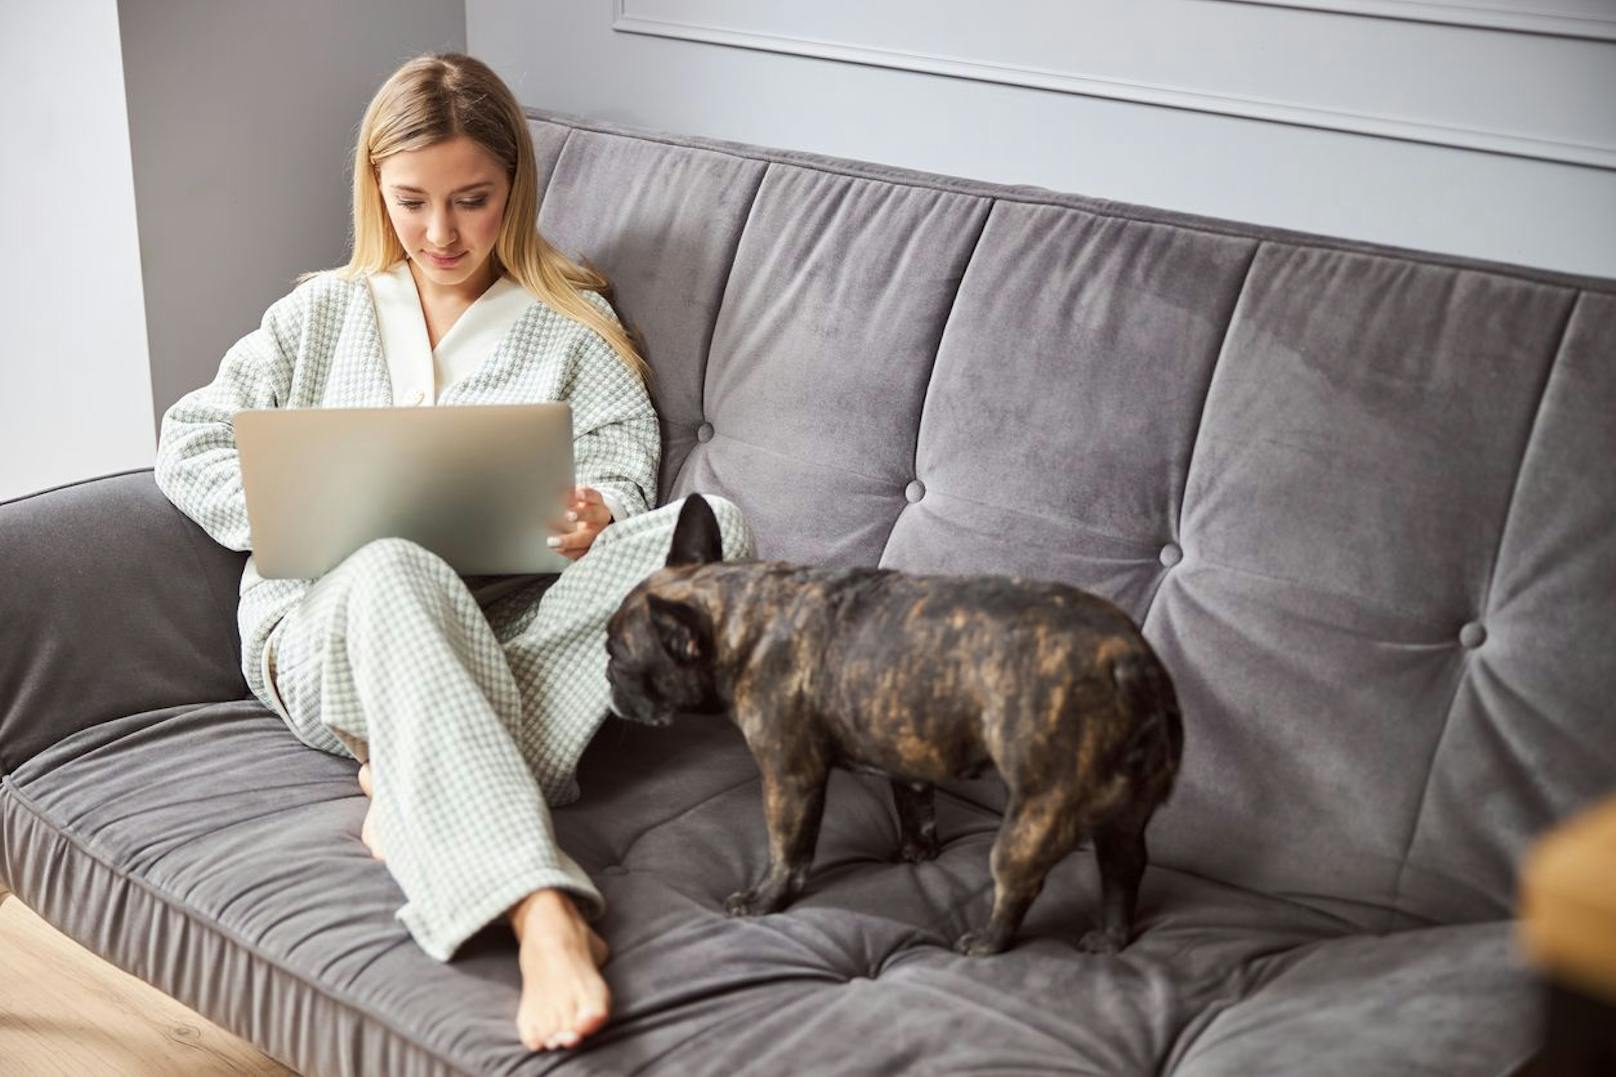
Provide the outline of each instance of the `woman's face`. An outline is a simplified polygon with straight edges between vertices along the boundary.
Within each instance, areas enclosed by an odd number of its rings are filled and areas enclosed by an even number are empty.
[[[379,164],[378,180],[391,222],[407,255],[426,279],[450,291],[461,285],[487,285],[489,259],[495,248],[510,184],[498,160],[470,138],[462,135],[424,149],[396,153]],[[446,266],[431,256],[439,254],[459,257]]]

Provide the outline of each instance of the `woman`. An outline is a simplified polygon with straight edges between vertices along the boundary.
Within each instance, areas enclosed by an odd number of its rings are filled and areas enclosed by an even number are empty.
[[[603,899],[585,872],[555,844],[548,808],[577,798],[574,767],[608,709],[603,626],[624,595],[665,559],[680,502],[654,510],[660,451],[658,424],[645,386],[646,367],[602,291],[605,278],[568,260],[536,232],[538,186],[531,137],[514,95],[486,65],[460,53],[412,59],[385,82],[364,114],[354,161],[354,248],[347,266],[305,274],[225,356],[215,380],[178,400],[163,416],[155,472],[161,491],[223,546],[251,550],[231,415],[242,408],[460,405],[568,401],[573,409],[576,481],[567,530],[549,541],[574,563],[558,576],[464,577],[423,546],[395,537],[370,542],[318,580],[263,579],[248,556],[238,610],[244,675],[253,691],[305,744],[360,760],[359,783],[371,800],[362,839],[392,872],[408,900],[397,915],[425,951],[442,962],[495,916],[507,916],[520,942],[519,1037],[531,1049],[571,1046],[605,1023],[610,997],[599,971],[608,947],[586,923],[603,912]],[[752,557],[752,536],[732,503],[713,497],[729,558]]]

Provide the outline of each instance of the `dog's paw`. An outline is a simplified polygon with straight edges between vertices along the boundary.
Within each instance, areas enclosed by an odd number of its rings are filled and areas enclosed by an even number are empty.
[[[754,889],[736,892],[728,897],[725,902],[725,909],[728,916],[735,917],[755,915],[754,905],[757,893]]]
[[[987,931],[970,931],[961,936],[955,944],[955,951],[967,956],[986,956],[1001,952],[1004,948],[1003,943],[996,943]]]
[[[935,835],[924,839],[905,839],[901,845],[898,854],[899,859],[904,862],[915,863],[933,860],[940,855],[941,847]]]
[[[1101,955],[1112,955],[1121,951],[1127,945],[1126,931],[1108,931],[1096,929],[1085,934],[1077,945],[1080,952]]]

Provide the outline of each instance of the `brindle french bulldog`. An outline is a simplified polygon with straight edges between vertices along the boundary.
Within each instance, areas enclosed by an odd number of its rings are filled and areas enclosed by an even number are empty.
[[[937,856],[932,782],[978,775],[992,764],[1006,784],[1009,799],[990,859],[996,889],[989,925],[960,937],[955,948],[972,956],[1000,952],[1010,942],[1053,865],[1087,836],[1093,839],[1101,878],[1101,924],[1078,943],[1086,953],[1114,953],[1127,944],[1138,888],[1147,859],[1144,828],[1173,785],[1183,746],[1180,714],[1169,675],[1126,614],[1108,602],[1070,586],[997,577],[913,576],[889,570],[808,568],[777,562],[723,562],[716,518],[703,498],[692,494],[680,513],[666,565],[635,587],[610,619],[607,644],[613,711],[642,722],[665,725],[678,713],[725,713],[739,727],[760,769],[771,860],[762,882],[727,899],[731,916],[773,912],[787,904],[804,885],[817,839],[829,769],[835,765],[890,777],[906,861]]]

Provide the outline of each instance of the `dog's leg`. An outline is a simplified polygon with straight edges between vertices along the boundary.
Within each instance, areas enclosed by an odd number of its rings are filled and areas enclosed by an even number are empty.
[[[934,787],[929,783],[919,782],[911,783],[892,778],[891,785],[898,817],[901,843],[898,857],[904,861],[916,862],[934,859],[939,855],[940,847],[936,833],[934,795]]]
[[[1101,886],[1101,910],[1099,927],[1083,936],[1078,945],[1082,953],[1115,954],[1128,944],[1139,886],[1147,861],[1147,851],[1144,832],[1155,806],[1129,806],[1097,828],[1094,841]]]
[[[1061,799],[1051,796],[1025,802],[1013,797],[991,852],[990,863],[995,882],[994,905],[988,925],[983,930],[966,932],[956,943],[956,950],[971,957],[997,953],[1008,947],[1028,908],[1041,889],[1048,871],[1075,843],[1069,809]]]
[[[823,811],[828,771],[799,775],[785,774],[776,766],[762,766],[764,810],[770,845],[770,863],[764,879],[755,887],[731,895],[726,902],[726,910],[730,916],[758,915],[779,911],[802,890],[812,860]]]

